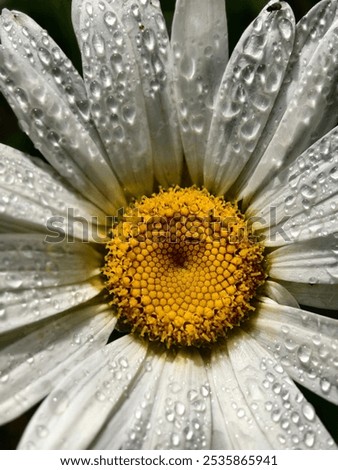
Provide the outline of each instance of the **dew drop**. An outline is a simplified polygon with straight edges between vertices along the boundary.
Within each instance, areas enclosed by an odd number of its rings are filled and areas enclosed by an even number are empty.
[[[180,402],[176,402],[175,407],[175,411],[178,416],[183,416],[185,412],[185,406],[184,404]]]
[[[8,287],[12,289],[18,289],[22,284],[22,278],[20,274],[8,273],[7,272],[5,279],[5,281]]]
[[[289,41],[291,39],[293,31],[293,28],[291,23],[288,19],[284,18],[282,18],[278,25],[282,36],[286,41]]]
[[[288,207],[293,206],[293,205],[295,201],[295,197],[294,195],[290,195],[288,196],[287,196],[284,202],[285,202],[285,206]]]
[[[263,35],[258,35],[252,34],[254,35],[251,35],[245,40],[243,48],[243,52],[248,55],[254,58],[255,59],[259,59],[263,54],[263,50],[266,40],[265,36]]]
[[[39,438],[44,438],[48,436],[49,432],[46,426],[40,425],[36,427],[36,432]]]
[[[315,419],[315,411],[313,407],[310,403],[304,403],[302,407],[302,412],[304,416],[307,420],[312,421]]]
[[[129,366],[129,364],[127,358],[122,358],[124,357],[120,358],[118,362],[119,362],[120,366],[124,368],[128,368]]]
[[[320,379],[320,387],[323,393],[327,394],[329,393],[331,388],[331,384],[327,378],[324,377]]]
[[[299,360],[302,364],[306,364],[310,361],[311,355],[311,349],[306,345],[302,345],[298,348],[297,352],[297,356]]]
[[[23,111],[26,112],[28,111],[28,99],[26,94],[23,89],[19,88],[16,88],[15,92],[14,90],[14,95],[17,101],[17,102]]]
[[[136,18],[134,19],[140,20],[140,9],[138,5],[137,4],[133,4],[131,7],[131,11],[132,15]]]
[[[317,193],[315,186],[303,185],[300,190],[302,196],[310,200],[314,199],[316,197]]]
[[[278,439],[280,443],[284,445],[286,443],[286,439],[285,436],[281,435],[278,435]]]
[[[6,312],[5,308],[3,304],[0,304],[0,321],[1,321],[5,320],[6,316]],[[0,375],[1,377],[1,373]]]
[[[95,398],[100,402],[102,402],[106,400],[106,396],[103,392],[99,391],[97,391],[95,395]]]
[[[291,417],[292,422],[295,424],[297,424],[299,422],[300,418],[299,414],[296,412],[292,412]]]
[[[129,106],[125,106],[122,110],[122,114],[124,121],[131,125],[135,122],[136,113],[136,109],[134,106],[128,105]]]
[[[315,433],[312,431],[307,431],[304,437],[304,442],[307,447],[312,448],[314,446],[315,440]]]
[[[117,18],[115,14],[114,13],[109,11],[104,14],[104,21],[105,23],[109,28],[115,26],[116,22],[117,22]]]
[[[60,147],[60,136],[56,133],[54,131],[50,131],[47,135],[47,139],[52,146],[56,149]]]
[[[97,56],[101,57],[104,56],[105,52],[105,42],[102,36],[101,35],[96,33],[93,37],[92,42],[94,49],[97,55]]]
[[[101,95],[101,89],[100,84],[96,81],[95,80],[91,82],[89,87],[91,95],[98,100],[100,99]]]
[[[52,58],[50,53],[46,48],[40,47],[38,53],[38,55],[41,61],[45,66],[49,66],[51,62]]]
[[[180,438],[178,434],[176,433],[172,433],[171,436],[171,441],[172,445],[176,447],[179,446],[180,442]]]
[[[209,385],[203,385],[202,387],[201,385],[200,391],[202,396],[204,397],[208,397],[210,394],[210,389]]]
[[[143,33],[143,39],[145,47],[151,52],[155,49],[156,43],[156,38],[153,31],[152,30],[146,29]]]
[[[333,166],[329,172],[329,178],[335,182],[337,182],[338,180],[338,167],[336,166],[334,166],[334,168]]]
[[[115,69],[116,73],[118,73],[122,72],[123,68],[123,60],[122,55],[118,53],[115,53],[111,55],[110,60],[112,66],[114,71]]]
[[[203,116],[201,115],[196,115],[198,116],[193,116],[191,122],[191,128],[198,134],[202,133],[204,128],[205,120]]]
[[[195,73],[195,62],[193,58],[186,56],[182,59],[180,66],[181,72],[183,76],[184,77],[188,80],[190,80],[194,77]]]
[[[94,15],[93,14],[93,8],[91,3],[87,2],[85,7],[86,9],[87,14],[90,16]]]
[[[8,373],[4,373],[0,371],[0,383],[4,383],[8,382],[9,376],[9,374]]]
[[[275,423],[279,421],[281,417],[281,411],[278,409],[274,410],[273,410],[271,414],[271,418],[274,423],[275,421]]]
[[[187,396],[189,401],[192,402],[198,398],[198,396],[199,396],[197,391],[193,389],[191,390],[189,390]]]
[[[57,390],[51,395],[50,400],[50,405],[51,411],[55,414],[59,415],[63,413],[66,409],[68,405],[69,402],[68,395],[65,391],[61,390]]]
[[[165,415],[166,415],[166,418],[168,422],[173,422],[175,418],[175,415],[173,411],[172,410],[168,410]]]
[[[245,416],[245,412],[243,408],[239,408],[237,411],[237,417],[241,419],[242,418]]]

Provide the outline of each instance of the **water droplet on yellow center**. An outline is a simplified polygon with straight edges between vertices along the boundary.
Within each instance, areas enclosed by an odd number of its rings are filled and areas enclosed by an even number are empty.
[[[263,247],[254,241],[243,215],[238,210],[236,205],[211,195],[205,190],[176,187],[142,199],[127,209],[121,221],[113,227],[111,240],[107,245],[108,252],[103,272],[107,279],[106,285],[111,295],[111,304],[116,306],[119,321],[136,333],[153,341],[160,341],[169,346],[205,346],[225,337],[228,330],[239,324],[254,309],[250,303],[257,289],[265,277],[262,265],[263,257]]]

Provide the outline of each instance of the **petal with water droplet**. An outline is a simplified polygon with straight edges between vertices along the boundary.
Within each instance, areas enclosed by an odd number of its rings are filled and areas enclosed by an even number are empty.
[[[85,83],[88,93],[91,112],[102,141],[115,172],[128,192],[134,196],[139,196],[151,193],[153,186],[153,167],[151,143],[148,123],[146,117],[146,109],[138,66],[130,39],[118,13],[114,11],[114,6],[105,1],[93,2],[90,16],[83,1],[75,2],[73,4],[73,20],[77,26],[75,30],[81,51]]]
[[[142,375],[138,377],[138,381],[126,400],[116,412],[92,446],[97,449],[200,449],[207,448],[210,444],[210,400],[204,367],[198,352],[181,352],[176,353],[168,352],[148,356],[148,362],[152,362],[151,372],[145,368]]]
[[[95,276],[87,280],[80,282],[69,283],[65,285],[49,287],[39,287],[24,289],[20,288],[2,291],[0,293],[0,303],[3,307],[0,324],[0,333],[11,331],[23,326],[29,325],[53,316],[76,306],[96,297],[102,290],[104,286],[100,276]]]
[[[99,433],[114,412],[120,408],[120,402],[125,400],[128,393],[137,378],[147,353],[147,349],[144,345],[128,335],[108,345],[86,358],[64,377],[43,403],[30,422],[22,438],[19,447],[24,449],[32,445],[39,449],[80,449],[87,448]],[[66,391],[68,400],[65,412],[60,414],[54,412],[53,397],[58,390]],[[42,438],[36,435],[35,430],[37,426],[47,426],[54,431],[47,436]],[[129,367],[125,367],[119,362],[121,358],[128,358]]]
[[[318,283],[325,284],[338,284],[338,241],[335,236],[326,237],[293,244],[279,248],[271,253],[267,257],[267,261],[269,265],[269,276],[275,278],[293,282],[314,284]]]
[[[324,398],[334,403],[338,403],[338,392],[336,383],[337,365],[337,353],[338,343],[337,330],[338,320],[326,317],[300,309],[264,302],[259,304],[257,316],[251,320],[248,326],[249,333],[253,335],[257,341],[265,347],[275,352],[276,359],[280,361],[284,368],[293,379]]]
[[[225,345],[218,348],[213,349],[210,364],[207,370],[211,386],[212,396],[214,397],[212,401],[212,417],[213,421],[212,448],[219,449],[255,449],[262,448],[266,449],[271,447],[269,439],[261,429],[255,418],[254,411],[249,406],[241,390],[234,370],[230,360],[227,346]],[[240,419],[237,413],[240,409]]]
[[[298,308],[299,306],[294,296],[286,289],[279,283],[273,281],[270,279],[263,284],[262,289],[265,295],[270,299],[271,299],[279,304],[292,306]]]
[[[179,0],[176,4],[175,13],[173,21],[171,43],[173,50],[175,85],[178,98],[178,113],[181,124],[181,132],[186,160],[193,183],[199,185],[203,184],[203,163],[205,156],[207,139],[212,115],[215,96],[228,60],[227,29],[224,0],[209,2],[202,0]]]
[[[335,128],[301,154],[292,164],[279,173],[271,181],[251,203],[247,211],[247,216],[259,221],[256,226],[257,230],[261,230],[264,237],[264,243],[268,246],[275,246],[287,244],[293,241],[300,241],[323,237],[333,234],[338,231],[338,220],[337,213],[338,209],[337,196],[338,188],[337,184],[338,166],[338,127]]]
[[[107,240],[107,227],[104,213],[91,203],[80,195],[72,190],[49,165],[44,164],[41,159],[30,157],[12,148],[0,144],[0,150],[2,170],[0,174],[0,207],[1,219],[0,226],[6,228],[7,232],[18,231],[34,231],[46,234],[46,241],[53,243],[67,240],[71,242],[77,239],[84,241],[93,241],[104,244]]]
[[[0,379],[0,421],[2,423],[12,420],[21,414],[43,398],[58,382],[63,377],[65,372],[75,366],[78,362],[83,360],[94,351],[105,344],[113,328],[116,321],[111,315],[110,309],[105,305],[81,307],[60,318],[54,319],[36,326],[33,330],[21,331],[15,334],[1,336]],[[59,389],[51,393],[49,407],[50,413],[58,415],[64,411],[67,404],[67,392]],[[73,341],[75,335],[81,337],[81,341]],[[6,382],[2,379],[6,376]]]
[[[307,448],[321,449],[336,448],[329,434],[316,416],[310,421],[303,411],[306,401],[295,385],[285,372],[278,361],[270,353],[266,348],[261,346],[244,332],[239,336],[231,338],[228,345],[229,356],[240,388],[249,406],[254,408],[255,418],[264,432],[272,447],[276,449],[309,449]],[[308,433],[314,433],[316,438],[310,447],[306,440]],[[291,435],[297,435],[299,439],[297,447],[292,441]],[[292,413],[298,413],[299,419],[296,424],[291,417]],[[281,306],[276,306],[277,310]]]
[[[67,90],[63,90],[54,84],[53,72],[60,70],[60,76],[57,80],[63,81],[62,75],[70,76],[74,71],[71,67],[66,73],[64,67],[60,69],[56,67],[48,68],[42,73],[41,66],[34,66],[37,59],[31,62],[30,55],[19,47],[19,51],[7,35],[2,34],[1,41],[0,56],[3,72],[0,76],[0,88],[17,116],[21,127],[53,167],[80,193],[108,213],[113,213],[125,203],[124,195],[115,175],[108,163],[98,139],[94,138],[88,122],[80,116],[80,111],[71,104],[67,97]],[[30,19],[21,13],[16,13],[16,19],[11,12],[6,12],[1,18],[2,23],[9,15],[15,25],[18,18],[34,36],[40,28]],[[73,82],[79,83],[80,78],[76,75]],[[59,57],[59,49],[53,52]]]
[[[206,151],[206,158],[204,166],[204,183],[209,190],[222,195],[232,186],[254,150],[267,122],[272,108],[282,83],[293,45],[294,20],[292,12],[289,6],[283,1],[282,8],[272,16],[265,8],[244,33],[233,52],[226,69],[217,95]],[[286,37],[280,26],[289,23],[290,35]]]
[[[338,292],[335,286],[330,285],[316,284],[302,284],[284,281],[278,281],[298,300],[299,304],[326,309],[333,310],[338,310]]]
[[[60,243],[48,243],[44,234],[0,234],[0,292],[4,291],[42,287],[50,287],[81,282],[99,274],[102,263],[102,256],[87,244],[79,242],[68,243],[64,241]]]
[[[278,120],[278,126],[266,134],[265,149],[261,149],[261,158],[255,168],[251,168],[248,178],[239,197],[248,200],[257,192],[275,175],[283,168],[293,163],[297,156],[336,125],[337,119],[337,107],[338,101],[337,84],[338,70],[336,58],[336,51],[338,47],[338,18],[336,13],[335,20],[326,33],[319,41],[308,61],[306,57],[298,59],[307,61],[304,68],[304,62],[300,73],[296,65],[287,79],[293,82],[291,88],[285,90],[286,97],[281,98],[281,103],[277,102],[276,107],[281,106],[284,112],[280,116],[280,108],[278,112],[279,116],[271,116]]]

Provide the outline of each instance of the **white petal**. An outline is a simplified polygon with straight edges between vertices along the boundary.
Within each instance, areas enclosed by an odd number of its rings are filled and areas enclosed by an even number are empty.
[[[314,284],[318,283],[325,284],[338,284],[338,240],[332,236],[306,241],[308,242],[296,243],[279,248],[267,255],[266,260],[269,266],[268,271],[270,277],[293,282]]]
[[[337,2],[329,0],[323,0],[314,6],[301,20],[296,26],[294,46],[289,62],[284,81],[282,85],[260,140],[251,156],[249,161],[236,184],[236,196],[242,190],[250,192],[250,185],[255,182],[248,183],[257,164],[272,139],[293,95],[298,87],[301,76],[306,72],[306,68],[309,62],[316,50],[320,41],[329,29],[338,13]],[[327,127],[329,121],[326,115],[324,120]],[[323,135],[326,131],[321,131],[319,135]]]
[[[132,45],[127,35],[126,30],[120,20],[113,11],[114,7],[109,1],[92,2],[89,10],[86,2],[73,2],[73,10],[77,36],[82,55],[84,77],[91,106],[91,113],[106,149],[113,168],[126,190],[133,195],[143,195],[151,192],[153,187],[153,170],[151,145],[148,125],[146,115],[145,103],[137,65]]]
[[[279,281],[297,300],[300,304],[308,306],[315,307],[332,310],[338,310],[338,291],[335,285],[312,284],[303,284],[295,283],[284,281]]]
[[[335,447],[333,440],[317,417],[312,407],[304,398],[295,385],[272,355],[248,335],[243,333],[228,340],[229,357],[239,385],[248,405],[252,411],[256,421],[273,448],[278,449],[326,449]]]
[[[44,322],[23,336],[23,330],[18,336],[12,335],[2,337],[2,343],[6,344],[1,349],[0,368],[1,372],[0,383],[0,419],[1,423],[11,420],[25,411],[44,397],[68,371],[94,351],[104,345],[113,329],[116,322],[109,307],[93,305],[73,311],[69,314],[48,322]],[[52,406],[51,410],[58,415],[67,404],[67,393],[60,391],[53,394],[51,401]]]
[[[265,347],[271,350],[292,378],[315,393],[334,403],[338,403],[337,374],[338,321],[330,318],[295,308],[264,302],[259,305],[257,314],[248,324],[248,331]]]
[[[178,104],[178,113],[180,121],[184,152],[188,167],[193,183],[201,186],[203,182],[203,165],[206,149],[206,145],[212,114],[214,100],[228,59],[227,26],[224,0],[215,0],[211,2],[203,0],[177,0],[172,27],[171,41],[173,52],[175,82]]]
[[[285,305],[297,308],[299,307],[297,301],[291,293],[284,287],[280,284],[271,280],[267,280],[263,286],[263,291],[267,297],[273,300],[279,304]]]
[[[52,287],[39,287],[24,289],[16,289],[0,292],[1,315],[0,320],[0,333],[8,332],[17,328],[37,322],[77,306],[97,296],[103,288],[103,284],[100,277],[94,277],[86,281],[71,284]]]
[[[130,39],[139,71],[139,75],[145,100],[146,112],[151,138],[155,176],[159,183],[165,186],[172,184],[178,184],[180,180],[182,161],[182,153],[175,107],[173,97],[173,82],[171,66],[171,58],[168,36],[163,16],[160,9],[159,2],[135,0],[127,0],[123,2],[114,2],[113,7],[113,12],[118,18],[118,23],[122,23]],[[77,0],[73,4],[73,21],[77,29],[79,25],[79,9],[82,2]],[[91,13],[94,7],[90,1],[86,3],[90,6],[87,10],[88,20],[91,21]],[[119,40],[123,41],[123,35],[117,30],[114,34],[119,36]]]
[[[180,352],[176,355],[168,353],[162,355],[156,354],[154,358],[147,357],[144,374],[138,377],[138,381],[129,393],[128,400],[125,400],[94,443],[94,448],[101,449],[197,449],[210,448],[210,394],[203,362],[197,352]]]
[[[1,220],[0,225],[10,229],[25,231],[31,230],[45,233],[49,236],[48,241],[58,243],[66,238],[69,242],[73,242],[75,237],[85,241],[93,241],[103,243],[107,241],[107,231],[109,227],[104,227],[108,222],[104,214],[95,206],[70,188],[50,166],[45,164],[39,159],[27,156],[17,150],[0,144],[0,206]]]
[[[257,221],[258,227],[264,235],[266,246],[275,246],[282,245],[295,241],[300,241],[328,235],[334,233],[338,230],[337,204],[338,156],[338,127],[336,127],[319,141],[314,144],[295,160],[294,164],[279,173],[251,204],[247,211],[247,216]]]
[[[86,197],[110,214],[125,203],[123,192],[117,180],[105,159],[101,149],[93,139],[90,130],[79,114],[69,102],[66,92],[61,92],[60,88],[54,85],[54,81],[62,80],[62,75],[71,76],[74,71],[64,63],[66,59],[58,48],[52,47],[51,56],[47,55],[51,62],[54,53],[54,63],[44,69],[44,74],[41,70],[41,61],[45,54],[28,55],[27,50],[37,47],[34,37],[39,35],[40,28],[23,14],[18,12],[12,13],[4,11],[2,16],[1,41],[0,55],[2,66],[0,77],[0,88],[19,119],[19,124],[46,158],[65,179]],[[79,78],[76,74],[69,83],[79,83]],[[46,38],[53,45],[50,38],[45,33],[42,39]]]
[[[213,348],[209,370],[211,387],[213,398],[212,405],[213,439],[212,448],[221,449],[265,449],[272,448],[269,440],[256,421],[253,412],[247,404],[245,396],[239,386],[237,378],[229,357],[227,346],[217,348]]]
[[[331,129],[337,123],[337,115],[338,95],[336,86],[338,74],[337,60],[338,38],[337,31],[338,17],[330,27],[324,37],[320,39],[317,47],[306,63],[306,67],[300,73],[296,66],[289,78],[297,83],[288,92],[285,111],[280,117],[279,124],[261,159],[244,187],[240,197],[248,200],[282,168],[287,166],[302,152],[320,137]],[[304,62],[308,57],[299,57]]]
[[[207,156],[204,166],[204,182],[207,188],[218,194],[223,194],[233,184],[250,157],[264,129],[284,77],[285,72],[292,49],[294,33],[294,19],[290,7],[284,1],[280,10],[272,13],[265,8],[258,17],[245,32],[234,50],[224,74],[215,105],[206,151]]]
[[[67,375],[50,394],[33,417],[22,438],[19,448],[54,449],[79,449],[89,447],[91,442],[114,410],[119,409],[121,399],[125,399],[127,393],[137,379],[147,351],[145,346],[128,335],[108,345],[87,358]],[[55,414],[54,396],[63,393],[67,394],[67,401],[59,412]],[[38,434],[37,430],[42,428],[47,432]]]
[[[47,243],[44,235],[36,234],[0,234],[0,291],[41,287],[50,287],[81,282],[99,274],[103,262],[102,256],[87,244],[79,242],[67,243]]]

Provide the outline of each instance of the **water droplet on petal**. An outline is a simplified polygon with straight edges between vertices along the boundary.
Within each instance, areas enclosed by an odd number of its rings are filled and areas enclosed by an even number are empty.
[[[314,446],[315,440],[315,433],[312,431],[307,431],[304,437],[304,442],[306,446],[310,448]]]
[[[175,407],[175,411],[178,416],[183,416],[185,412],[185,406],[184,404],[180,402],[176,402]]]
[[[278,25],[281,34],[286,41],[289,41],[291,38],[293,32],[293,28],[291,23],[288,19],[284,18],[282,18]]]
[[[145,47],[151,52],[155,49],[156,43],[156,38],[153,31],[152,30],[146,29],[143,33],[143,39]]]
[[[49,66],[51,62],[52,58],[50,53],[46,48],[40,47],[38,53],[39,57],[41,61],[45,66]]]
[[[46,426],[40,425],[39,424],[36,428],[36,432],[39,438],[44,438],[48,436],[49,432]]]
[[[297,355],[299,360],[302,364],[306,364],[310,361],[311,353],[311,349],[306,345],[302,345],[298,348],[297,353]]]
[[[65,391],[61,390],[56,390],[50,397],[50,407],[53,413],[58,415],[63,413],[66,409],[68,405],[69,402],[68,395]]]
[[[323,393],[327,394],[329,393],[331,388],[331,384],[329,380],[326,378],[324,377],[320,379],[320,387]]]
[[[302,412],[306,419],[310,421],[313,421],[315,418],[315,411],[313,407],[310,403],[304,403],[302,408]]]
[[[101,57],[105,55],[105,43],[104,39],[101,35],[96,33],[97,34],[94,34],[92,42],[93,44],[94,49],[97,55],[97,56]]]
[[[179,446],[180,442],[180,438],[178,434],[176,433],[172,433],[171,437],[171,441],[172,445],[176,447]]]
[[[112,12],[108,11],[110,12],[106,12],[104,16],[104,21],[105,23],[109,28],[114,27],[117,21],[117,19],[116,15]]]

